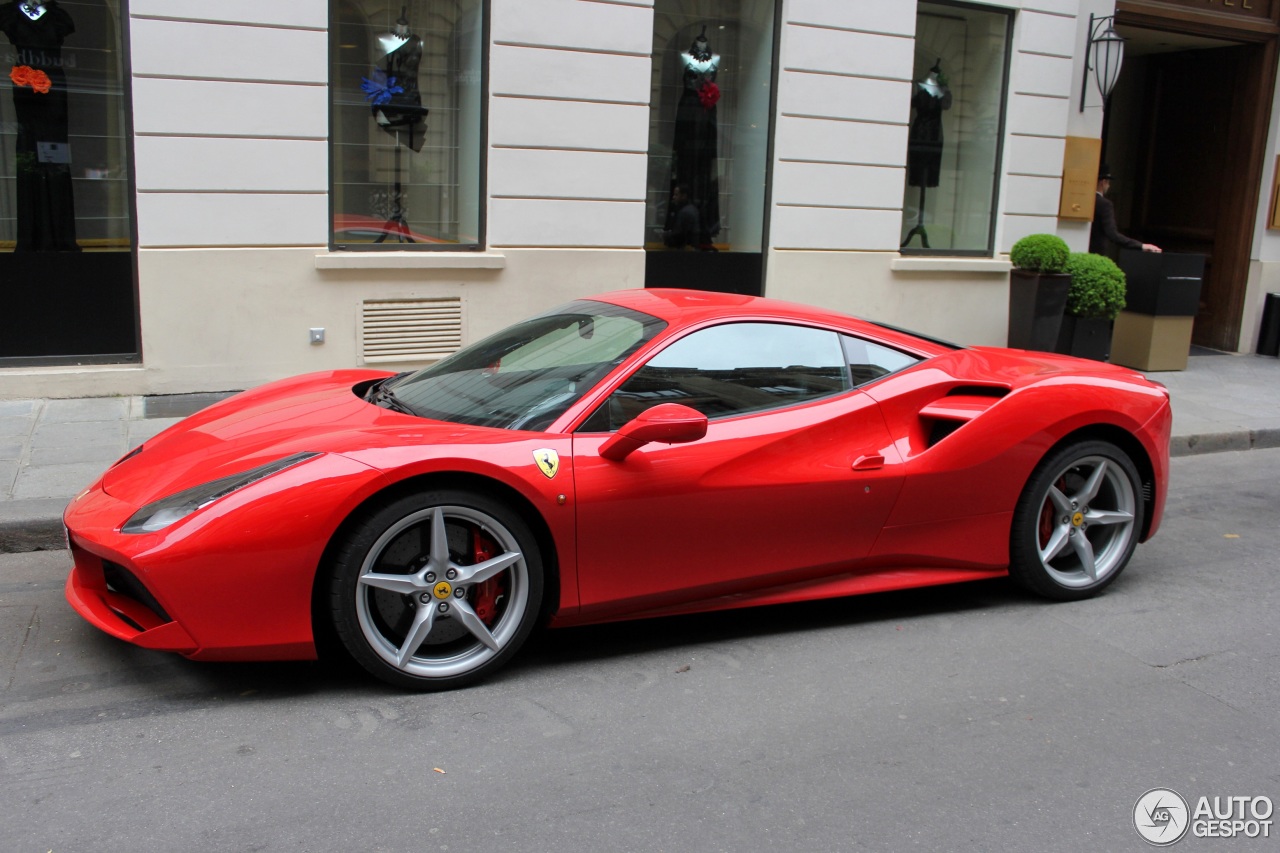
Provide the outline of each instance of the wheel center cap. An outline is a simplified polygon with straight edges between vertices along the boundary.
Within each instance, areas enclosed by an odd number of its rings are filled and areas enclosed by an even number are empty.
[[[1072,522],[1073,526],[1078,528],[1083,524],[1084,520],[1084,515],[1080,512],[1076,512],[1072,517]]]
[[[441,581],[433,587],[433,593],[437,599],[448,599],[452,593],[452,586],[446,581]]]

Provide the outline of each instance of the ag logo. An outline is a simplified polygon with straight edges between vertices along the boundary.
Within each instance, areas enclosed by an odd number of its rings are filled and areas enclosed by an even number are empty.
[[[555,450],[545,448],[532,451],[538,468],[549,479],[553,479],[557,474],[559,467],[559,461],[558,454]]]
[[[1155,846],[1169,846],[1182,839],[1190,826],[1190,814],[1186,801],[1176,792],[1170,789],[1154,788],[1142,795],[1135,804],[1133,816],[1135,828],[1144,840]]]

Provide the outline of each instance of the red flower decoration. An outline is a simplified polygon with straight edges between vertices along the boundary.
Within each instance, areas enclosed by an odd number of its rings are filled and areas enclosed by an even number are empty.
[[[698,96],[702,105],[705,110],[710,110],[715,106],[720,97],[720,89],[714,82],[706,81],[698,91]]]
[[[45,94],[50,91],[52,82],[47,74],[43,71],[34,69],[29,66],[13,66],[9,75],[15,86],[22,87],[30,86],[37,93]]]

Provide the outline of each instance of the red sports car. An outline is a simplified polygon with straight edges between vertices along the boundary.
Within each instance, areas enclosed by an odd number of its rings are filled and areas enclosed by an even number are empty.
[[[410,688],[437,689],[470,683],[505,664],[540,623],[558,626],[814,599],[1010,575],[1017,583],[1053,599],[1080,599],[1106,588],[1159,525],[1166,493],[1171,415],[1167,392],[1132,370],[1050,354],[948,345],[820,309],[755,298],[676,290],[639,290],[578,300],[504,330],[422,371],[392,376],[369,370],[329,372],[278,382],[233,397],[181,422],[128,454],[69,505],[65,516],[74,563],[65,591],[72,606],[99,629],[128,642],[205,661],[314,658],[317,636],[334,637],[376,677]]]

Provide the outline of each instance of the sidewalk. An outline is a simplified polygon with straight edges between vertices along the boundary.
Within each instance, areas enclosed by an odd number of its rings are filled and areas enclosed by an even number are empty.
[[[194,394],[173,396],[50,400],[0,400],[0,553],[62,548],[61,512],[71,498],[95,480],[104,469],[130,449],[186,416],[228,395],[224,394]],[[1194,350],[1186,371],[1148,374],[1170,389],[1174,412],[1172,450],[1173,456],[1264,447],[1280,447],[1280,359],[1254,355],[1231,355]]]

